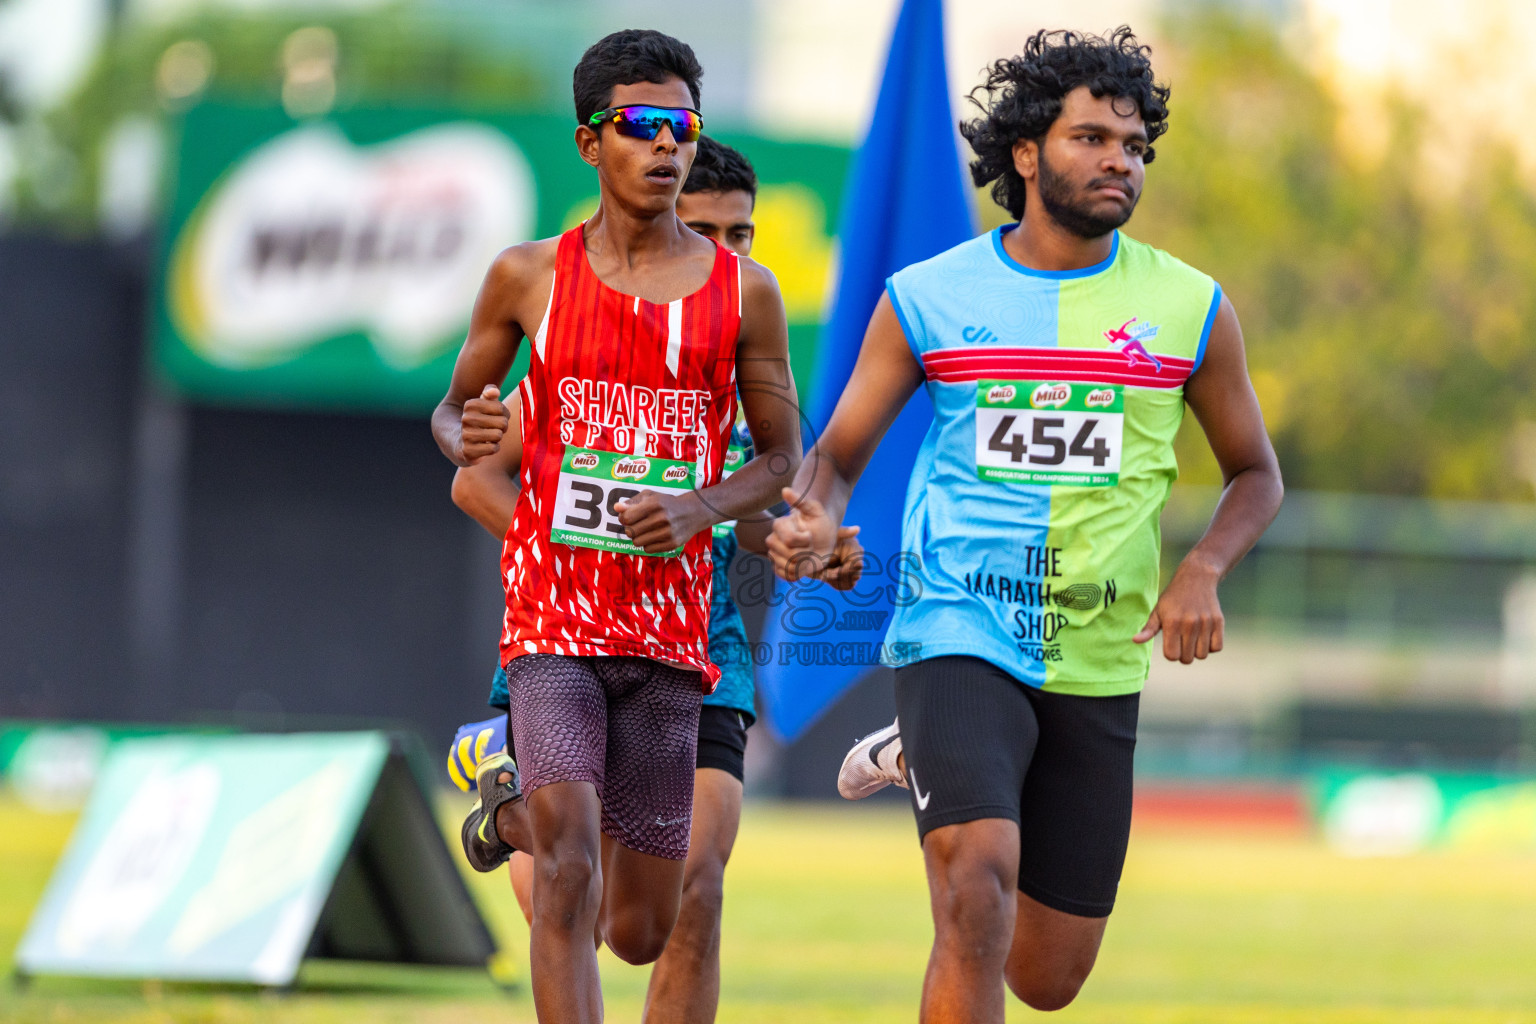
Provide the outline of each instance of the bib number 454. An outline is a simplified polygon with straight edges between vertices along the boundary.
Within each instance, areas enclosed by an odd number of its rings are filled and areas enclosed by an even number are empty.
[[[992,482],[1040,485],[1092,487],[1116,486],[1120,474],[1123,414],[1113,412],[1046,409],[992,408],[979,407],[976,411],[976,462],[978,478]]]
[[[988,441],[988,450],[1007,454],[1011,462],[1017,464],[1026,461],[1031,465],[1060,466],[1071,456],[1089,460],[1095,468],[1104,467],[1110,460],[1111,452],[1107,439],[1094,433],[1101,420],[1086,417],[1078,426],[1069,444],[1065,439],[1066,421],[1063,417],[1034,416],[1031,437],[1026,441],[1024,433],[1015,431],[1016,415],[1004,414],[999,419]]]

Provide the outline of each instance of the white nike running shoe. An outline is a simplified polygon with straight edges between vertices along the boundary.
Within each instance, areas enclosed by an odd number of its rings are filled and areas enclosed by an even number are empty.
[[[908,786],[897,761],[903,749],[897,721],[864,737],[855,744],[846,756],[839,773],[838,788],[840,795],[849,800],[862,799],[893,783],[904,789]]]

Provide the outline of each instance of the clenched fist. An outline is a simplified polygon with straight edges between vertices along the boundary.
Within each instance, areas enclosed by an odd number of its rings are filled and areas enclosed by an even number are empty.
[[[461,433],[459,449],[463,464],[468,465],[499,450],[501,441],[510,426],[510,412],[500,399],[499,387],[487,384],[479,398],[469,400],[464,403],[461,419]]]
[[[673,551],[684,544],[697,533],[711,524],[704,505],[695,492],[673,495],[643,489],[635,497],[617,502],[613,507],[629,539],[648,553],[657,554]]]
[[[840,537],[837,524],[832,521],[819,501],[805,497],[788,487],[782,490],[783,499],[791,505],[791,514],[774,519],[772,532],[767,540],[766,545],[776,573],[788,582],[794,582],[803,577],[820,577],[830,569]]]
[[[857,538],[860,526],[840,526],[837,533],[837,543],[825,567],[813,575],[838,591],[847,591],[856,586],[862,576],[865,550]]]

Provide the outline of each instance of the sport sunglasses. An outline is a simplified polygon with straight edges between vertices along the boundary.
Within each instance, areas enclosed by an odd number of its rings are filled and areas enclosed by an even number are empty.
[[[588,125],[595,129],[610,120],[619,134],[648,141],[656,139],[663,124],[668,125],[675,140],[680,143],[697,141],[702,132],[702,115],[692,108],[673,108],[642,105],[627,105],[598,111],[589,118]]]

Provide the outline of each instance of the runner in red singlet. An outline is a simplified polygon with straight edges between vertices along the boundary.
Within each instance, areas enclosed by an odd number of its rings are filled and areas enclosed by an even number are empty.
[[[593,927],[619,957],[638,964],[658,957],[675,922],[688,839],[700,699],[719,675],[707,655],[712,524],[756,514],[772,504],[799,464],[800,443],[782,300],[770,273],[687,230],[673,211],[700,129],[697,62],[689,47],[657,32],[626,31],[609,36],[586,51],[574,75],[580,156],[598,171],[601,205],[591,220],[561,237],[515,246],[498,257],[483,285],[448,394],[433,416],[434,435],[450,459],[463,466],[496,451],[509,422],[498,389],[524,336],[532,340],[530,371],[521,385],[523,450],[519,504],[503,552],[510,599],[502,643],[519,764],[488,758],[476,778],[482,802],[465,825],[465,846],[475,867],[489,871],[519,847],[534,854],[532,984],[540,1021],[593,1021],[602,1019]],[[758,456],[726,480],[720,478],[739,387]]]

